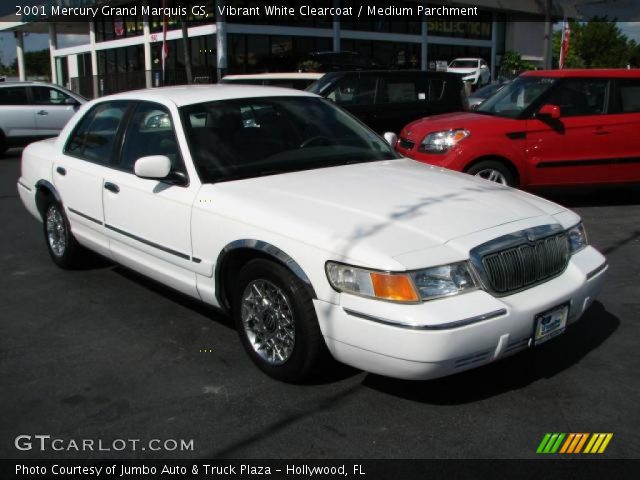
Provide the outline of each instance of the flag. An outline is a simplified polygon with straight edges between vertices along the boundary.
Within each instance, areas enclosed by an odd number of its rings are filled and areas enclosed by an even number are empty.
[[[563,25],[561,45],[560,52],[559,65],[559,69],[563,69],[565,67],[566,59],[568,54],[570,41],[570,26],[569,21],[565,20]]]
[[[162,65],[162,76],[163,86],[165,83],[165,72],[166,60],[169,54],[169,46],[167,41],[168,19],[166,12],[163,16],[163,32],[162,51],[161,55]],[[163,0],[162,3],[163,11],[167,12],[165,8],[166,0]]]

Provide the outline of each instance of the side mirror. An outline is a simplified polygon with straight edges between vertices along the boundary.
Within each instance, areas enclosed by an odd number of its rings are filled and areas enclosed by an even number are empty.
[[[384,138],[391,147],[395,148],[398,138],[396,134],[392,132],[385,132],[383,136]]]
[[[560,118],[561,114],[560,107],[556,105],[548,104],[544,104],[538,111],[537,116],[556,120]]]
[[[156,179],[160,180],[165,178],[169,175],[171,168],[171,161],[167,156],[161,155],[152,155],[139,158],[135,163],[134,168],[135,175],[141,178],[152,179]]]
[[[79,105],[79,102],[75,99],[71,97],[68,97],[64,99],[63,103],[67,105],[72,105],[74,106]]]

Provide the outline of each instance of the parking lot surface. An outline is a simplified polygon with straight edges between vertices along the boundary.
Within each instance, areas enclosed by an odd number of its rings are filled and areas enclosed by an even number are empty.
[[[24,210],[14,185],[19,175],[19,149],[0,158],[0,414],[0,458],[161,458],[532,458],[545,432],[612,432],[614,436],[604,455],[609,458],[640,458],[640,262],[640,188],[612,188],[566,193],[545,193],[546,197],[577,210],[583,217],[592,244],[607,256],[610,266],[606,288],[587,314],[563,335],[538,348],[497,363],[443,379],[424,382],[394,380],[346,368],[333,368],[313,385],[294,386],[275,382],[256,369],[244,352],[230,321],[206,306],[115,265],[99,261],[83,271],[62,271],[49,260],[40,224]],[[138,448],[119,451],[17,450],[13,442],[18,435],[47,435],[65,440],[57,445],[67,447],[70,440],[93,439],[108,447],[116,439],[139,439]],[[192,441],[193,449],[153,452],[142,447],[151,439]]]

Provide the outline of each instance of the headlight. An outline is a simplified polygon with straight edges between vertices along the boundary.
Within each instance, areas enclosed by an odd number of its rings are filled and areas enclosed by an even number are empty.
[[[419,150],[428,153],[444,153],[457,144],[469,136],[470,132],[464,129],[453,130],[434,132],[429,134],[424,138],[419,147]]]
[[[341,292],[396,302],[415,303],[421,300],[427,300],[459,293],[476,288],[477,284],[466,262],[429,268],[405,273],[393,273],[376,271],[333,262],[326,262],[326,273],[329,281],[333,288]]]
[[[588,241],[584,224],[580,223],[575,226],[567,230],[567,234],[569,242],[570,252],[572,254],[576,253],[584,248],[588,245]]]

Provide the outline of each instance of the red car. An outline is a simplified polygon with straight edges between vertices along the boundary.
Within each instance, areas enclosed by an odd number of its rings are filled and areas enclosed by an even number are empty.
[[[640,182],[640,70],[587,69],[577,70],[535,71],[525,73],[486,100],[473,112],[456,113],[433,116],[413,122],[402,129],[396,147],[401,154],[419,161],[475,175],[504,184],[523,187],[538,186]]]

